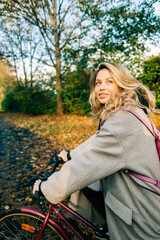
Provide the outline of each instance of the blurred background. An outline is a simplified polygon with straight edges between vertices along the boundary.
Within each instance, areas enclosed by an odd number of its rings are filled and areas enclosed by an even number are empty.
[[[148,86],[156,94],[157,106],[160,109],[160,2],[155,0],[88,0],[22,0],[1,0],[0,5],[0,101],[1,110],[8,112],[20,112],[37,115],[55,113],[59,115],[66,113],[88,115],[90,111],[90,107],[88,102],[89,90],[88,81],[91,73],[100,62],[107,61],[115,61],[120,63],[127,67],[137,78]]]

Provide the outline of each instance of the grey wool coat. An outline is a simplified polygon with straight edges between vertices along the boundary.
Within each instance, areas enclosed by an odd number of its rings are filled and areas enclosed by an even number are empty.
[[[72,160],[64,164],[61,170],[50,176],[47,181],[43,182],[41,186],[42,192],[49,201],[56,204],[64,199],[73,193],[74,198],[79,198],[79,190],[101,179],[104,196],[106,215],[106,220],[108,225],[110,238],[112,240],[160,240],[160,197],[134,184],[121,170],[128,169],[160,181],[160,165],[155,143],[155,139],[142,123],[137,118],[127,111],[119,111],[107,119],[101,128],[94,137],[92,137],[76,149],[71,152]],[[145,113],[139,108],[133,109],[149,124],[149,120]],[[92,218],[96,222],[101,216],[96,214],[94,210],[92,213],[91,208],[87,214],[92,214],[87,218]],[[160,191],[156,186],[137,180],[140,183],[159,193]],[[83,198],[84,202],[82,212],[86,213],[88,206]]]

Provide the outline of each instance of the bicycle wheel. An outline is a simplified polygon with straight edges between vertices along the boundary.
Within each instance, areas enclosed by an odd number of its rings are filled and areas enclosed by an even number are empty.
[[[16,210],[16,211],[8,213],[8,214],[0,218],[0,239],[3,240],[15,240],[13,239],[20,240],[35,240],[38,236],[44,219],[38,216],[34,215],[30,213],[21,212],[21,210]],[[41,239],[44,240],[65,240],[64,236],[53,226],[49,223],[47,223],[46,227]]]

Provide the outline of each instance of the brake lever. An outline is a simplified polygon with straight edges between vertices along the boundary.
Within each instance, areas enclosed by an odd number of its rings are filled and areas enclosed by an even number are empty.
[[[31,178],[28,182],[29,183],[25,183],[27,184],[21,186],[21,188],[25,188],[24,187],[32,185],[32,183],[39,179],[39,176],[35,176]]]
[[[56,156],[57,156],[57,151],[55,149],[55,152],[50,158],[48,165],[50,165],[56,162],[55,161],[53,158]]]
[[[19,187],[21,188],[25,188],[24,187],[32,185],[32,183],[39,179],[43,180],[41,181],[45,181],[47,180],[49,176],[53,174],[56,168],[59,164],[62,164],[66,162],[61,158],[62,157],[57,156],[57,151],[55,151],[55,152],[51,157],[49,161],[49,162],[46,167],[41,170],[39,174],[39,176],[41,172],[44,171],[45,168],[49,165],[53,163],[54,163],[54,165],[51,171],[52,172],[47,172],[46,171],[45,176],[41,177],[36,175],[36,176],[33,177],[28,181],[29,182],[23,185]],[[53,159],[55,156],[55,160]],[[35,199],[37,197],[36,195]]]

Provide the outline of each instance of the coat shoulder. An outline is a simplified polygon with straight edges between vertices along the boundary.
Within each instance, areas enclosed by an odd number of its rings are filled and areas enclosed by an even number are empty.
[[[109,129],[115,133],[115,134],[119,135],[123,134],[121,135],[127,134],[128,135],[132,134],[141,130],[145,127],[138,118],[128,111],[120,110],[119,111],[109,117],[104,123],[102,127],[102,130],[106,128]],[[146,114],[141,109],[137,108],[135,108],[134,111],[140,115],[149,125],[150,123],[150,122]]]

